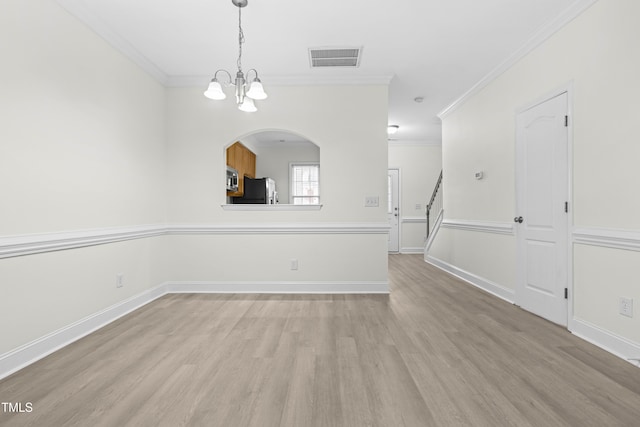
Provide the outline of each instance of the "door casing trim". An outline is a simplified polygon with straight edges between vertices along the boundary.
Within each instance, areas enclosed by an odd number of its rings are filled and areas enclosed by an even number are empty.
[[[514,123],[519,114],[551,99],[566,93],[567,97],[567,113],[568,117],[567,132],[567,193],[568,205],[566,238],[567,256],[567,287],[568,291],[567,306],[567,330],[572,331],[575,327],[573,303],[573,279],[574,275],[573,250],[573,230],[574,226],[573,215],[573,124],[573,117],[574,81],[572,80],[550,91],[533,101],[523,105],[517,108],[514,113]],[[514,212],[517,212],[518,204],[518,185],[515,186],[514,208]],[[517,125],[514,128],[514,144],[517,144]],[[517,305],[517,294],[514,293],[514,299]],[[517,165],[517,158],[514,158],[514,166]],[[516,149],[513,156],[517,156]],[[518,177],[516,173],[515,178],[517,182]],[[519,231],[516,229],[516,238]]]

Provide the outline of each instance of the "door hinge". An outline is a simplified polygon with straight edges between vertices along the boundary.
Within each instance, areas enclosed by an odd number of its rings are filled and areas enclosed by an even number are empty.
[[[564,298],[567,299],[568,299],[568,288],[564,288]]]
[[[568,201],[566,201],[564,207],[565,214],[566,213],[568,213]]]
[[[568,127],[568,124],[569,120],[568,115],[565,115],[565,127]]]

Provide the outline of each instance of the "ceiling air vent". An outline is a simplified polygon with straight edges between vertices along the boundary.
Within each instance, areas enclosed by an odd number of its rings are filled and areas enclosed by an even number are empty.
[[[348,48],[311,48],[309,49],[311,68],[333,67],[358,67],[359,65],[362,48],[356,47],[357,48],[350,47]]]

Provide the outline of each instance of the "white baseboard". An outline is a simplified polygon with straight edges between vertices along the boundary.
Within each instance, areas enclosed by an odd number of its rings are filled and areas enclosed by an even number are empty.
[[[401,254],[423,254],[424,252],[424,247],[403,247],[399,250]]]
[[[359,282],[355,281],[337,282],[215,282],[184,281],[186,282],[167,282],[146,291],[89,316],[4,354],[0,355],[0,380],[101,328],[123,316],[159,298],[168,293],[248,293],[271,294],[279,293],[284,294],[389,294],[388,281]]]
[[[430,255],[425,255],[425,261],[479,288],[508,302],[513,303],[515,299],[515,293],[513,290],[505,288],[495,283],[474,274],[466,271]]]
[[[610,353],[636,366],[640,367],[640,345],[601,328],[586,321],[575,318],[570,321],[568,329],[576,336]],[[509,289],[506,289],[492,282],[447,263],[430,255],[426,255],[425,261],[455,276],[508,302],[513,303],[515,299],[515,292]]]
[[[354,281],[339,282],[335,281],[328,282],[304,281],[289,282],[277,281],[231,281],[227,282],[205,281],[182,281],[165,283],[167,293],[246,293],[269,294],[389,294],[389,287],[387,281],[358,282]]]
[[[575,335],[586,341],[591,343],[616,356],[629,362],[636,366],[640,367],[640,345],[590,323],[581,319],[574,318],[570,323],[570,331]]]
[[[166,289],[165,285],[160,285],[89,316],[4,354],[0,356],[0,379],[4,378],[21,369],[72,343],[152,301],[166,294]]]

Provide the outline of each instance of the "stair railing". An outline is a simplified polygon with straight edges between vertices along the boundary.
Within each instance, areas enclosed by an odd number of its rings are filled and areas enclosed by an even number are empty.
[[[427,234],[426,236],[428,239],[430,235],[434,230],[434,226],[440,214],[443,209],[443,200],[442,181],[443,175],[441,170],[439,177],[435,186],[430,200],[426,210],[427,221],[426,230]]]

